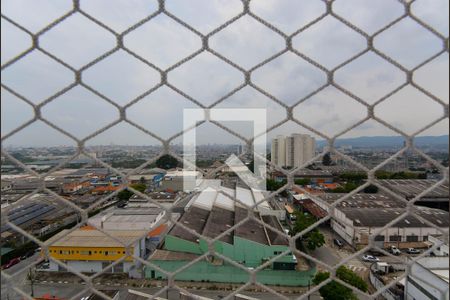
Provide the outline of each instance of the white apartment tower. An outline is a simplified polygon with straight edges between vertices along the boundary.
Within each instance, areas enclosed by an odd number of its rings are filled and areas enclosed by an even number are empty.
[[[278,136],[272,140],[271,151],[271,162],[279,166],[283,166],[286,165],[286,146],[285,137],[281,135]]]
[[[283,167],[297,167],[301,166],[311,159],[315,156],[315,139],[307,134],[294,134],[287,137],[280,135],[272,140],[271,151],[271,161],[278,166]]]

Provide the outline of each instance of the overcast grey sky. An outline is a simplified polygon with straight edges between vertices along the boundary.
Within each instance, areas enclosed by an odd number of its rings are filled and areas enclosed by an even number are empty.
[[[201,38],[162,13],[124,36],[124,46],[163,69],[172,65],[201,48]],[[83,72],[82,80],[121,106],[160,83],[160,73],[122,50],[118,51]],[[114,36],[77,12],[41,36],[39,42],[41,47],[78,69],[116,46]],[[247,15],[210,37],[209,46],[245,69],[249,69],[285,48],[284,38]],[[168,82],[205,105],[210,105],[245,81],[243,74],[208,52],[204,52],[168,73]],[[252,72],[252,82],[290,106],[326,83],[326,73],[289,51]],[[120,117],[116,108],[84,88],[77,86],[42,108],[42,116],[81,139]],[[328,68],[332,69],[365,48],[366,39],[333,17],[328,16],[293,38],[293,47]],[[2,83],[37,104],[74,81],[72,72],[38,50],[2,70]],[[333,87],[328,87],[294,108],[294,117],[328,136],[332,136],[364,118],[367,113],[365,107]],[[406,81],[404,73],[371,51],[335,72],[335,81],[369,103],[373,103]],[[199,106],[164,85],[126,110],[128,118],[166,139],[182,130],[182,110]],[[442,49],[442,41],[408,17],[375,38],[374,45],[407,68],[411,69]],[[443,107],[409,85],[375,107],[376,115],[408,133],[412,133],[443,115]],[[166,0],[166,9],[205,35],[243,10],[241,2],[228,0]],[[287,34],[291,34],[325,12],[323,1],[251,0],[251,10]],[[81,8],[118,33],[122,32],[157,9],[157,1],[129,0],[81,0]],[[337,0],[333,5],[333,10],[371,35],[403,13],[403,7],[397,0],[363,1],[359,0]],[[46,1],[4,0],[2,4],[2,13],[32,32],[38,32],[49,23],[71,9],[71,1],[56,0]],[[287,116],[284,108],[252,87],[246,86],[217,106],[231,108],[266,108],[269,127],[283,120]],[[414,81],[448,104],[449,61],[447,51],[415,72]],[[4,145],[70,145],[75,143],[41,122],[37,122],[4,141]],[[32,107],[1,88],[2,136],[33,117]],[[448,37],[448,0],[418,0],[413,6],[413,13],[444,35]],[[129,124],[122,123],[91,139],[87,144],[156,144],[155,140]],[[31,45],[31,37],[2,18],[1,63],[5,63]],[[198,143],[236,143],[238,139],[210,124],[204,124],[198,130]],[[394,135],[393,131],[372,120],[364,123],[347,133],[343,137]],[[291,122],[267,133],[269,138],[275,135],[309,131]],[[423,135],[448,135],[448,118],[425,131]],[[229,127],[247,136],[251,135],[250,126],[226,123]]]

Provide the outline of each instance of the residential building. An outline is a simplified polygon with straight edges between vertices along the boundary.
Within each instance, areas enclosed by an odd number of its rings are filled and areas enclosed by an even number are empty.
[[[293,134],[287,137],[280,135],[276,138],[272,140],[271,153],[271,161],[278,166],[283,167],[298,167],[302,166],[307,162],[311,160],[315,156],[316,146],[315,139],[307,134]]]
[[[286,139],[284,136],[280,135],[278,136],[272,140],[271,151],[271,162],[280,167],[286,166]]]

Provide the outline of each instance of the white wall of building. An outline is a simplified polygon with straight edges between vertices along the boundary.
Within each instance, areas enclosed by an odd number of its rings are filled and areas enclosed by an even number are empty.
[[[419,263],[414,263],[411,267],[410,275],[407,277],[405,289],[405,298],[408,300],[415,300],[442,299],[449,300],[448,267],[449,261],[448,257],[427,257],[419,260]],[[445,280],[438,275],[436,268],[446,272],[447,280]]]
[[[442,240],[438,238],[433,236],[429,236],[428,241],[432,243],[434,245],[438,244],[440,246],[432,251],[434,255],[439,256],[449,256],[449,245],[444,243],[443,242]]]
[[[80,272],[100,272],[107,266],[114,262],[106,261],[89,261],[69,260],[64,263],[71,269]],[[122,263],[122,265],[117,265],[108,271],[106,272],[128,272],[135,263],[127,261]],[[54,262],[50,260],[49,267],[49,271],[64,271],[66,270]]]
[[[294,141],[293,143],[294,163],[293,167],[298,167],[304,164],[313,158],[315,153],[315,139],[309,135],[303,134],[295,134],[292,136]],[[290,151],[287,148],[286,151]]]

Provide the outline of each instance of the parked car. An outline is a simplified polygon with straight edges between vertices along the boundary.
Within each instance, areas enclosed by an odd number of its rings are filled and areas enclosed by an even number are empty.
[[[395,246],[390,246],[388,250],[388,251],[394,255],[400,255],[401,253],[401,251]]]
[[[37,247],[39,248],[35,249],[35,253],[40,253],[42,249],[41,247]]]
[[[336,245],[340,248],[344,246],[343,242],[340,240],[336,238],[333,240],[335,245]]]
[[[372,262],[377,262],[380,260],[376,257],[371,255],[363,255],[362,258],[363,261]]]
[[[421,253],[421,251],[417,249],[413,248],[408,248],[406,252],[409,254],[417,254]]]
[[[35,253],[35,251],[31,250],[29,251],[22,256],[21,257],[20,259],[23,260],[28,258],[34,255]]]
[[[50,265],[50,263],[46,261],[44,262],[42,262],[39,264],[37,266],[38,269],[49,269]]]
[[[19,263],[20,262],[20,258],[14,258],[12,259],[7,263],[3,266],[2,265],[2,269],[8,269],[13,266]]]
[[[385,253],[375,249],[369,249],[371,250],[367,251],[368,254],[374,256],[385,256]]]

